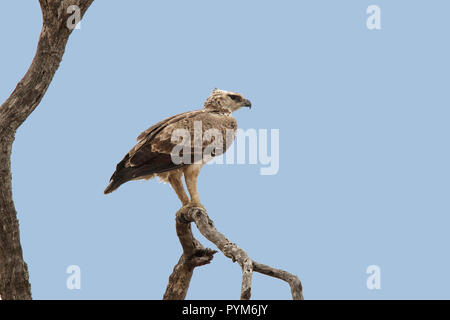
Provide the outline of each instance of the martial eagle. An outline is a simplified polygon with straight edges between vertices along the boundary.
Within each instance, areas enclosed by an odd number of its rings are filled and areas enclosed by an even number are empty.
[[[204,104],[204,109],[186,112],[168,118],[152,126],[140,134],[137,139],[138,143],[130,150],[118,164],[104,193],[111,193],[124,183],[132,180],[151,179],[157,176],[163,181],[169,183],[175,191],[183,206],[201,206],[200,200],[197,190],[197,177],[203,164],[213,157],[224,153],[234,140],[238,124],[231,114],[242,107],[251,107],[251,102],[238,93],[214,89]],[[196,152],[203,152],[213,139],[200,139],[200,151],[193,146],[189,149],[191,154],[187,158],[191,161],[173,161],[172,152],[177,145],[172,136],[178,129],[187,130],[194,142],[194,127],[200,123],[203,132],[212,129],[218,131],[224,137],[222,141],[223,147],[213,151],[209,158],[198,161],[193,161]],[[182,181],[183,173],[190,198],[186,194]],[[231,131],[232,139],[224,139],[229,137]]]

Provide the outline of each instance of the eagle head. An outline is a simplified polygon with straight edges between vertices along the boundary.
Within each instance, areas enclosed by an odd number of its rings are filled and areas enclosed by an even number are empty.
[[[247,107],[251,108],[251,102],[247,99],[244,98],[241,94],[218,89],[214,89],[211,94],[207,99],[204,104],[205,109],[212,110],[217,110],[225,112],[233,112],[243,107]]]

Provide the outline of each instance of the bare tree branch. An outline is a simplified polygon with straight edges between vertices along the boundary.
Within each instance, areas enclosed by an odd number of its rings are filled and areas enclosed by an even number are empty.
[[[196,267],[208,264],[212,261],[214,255],[217,251],[205,248],[201,245],[199,241],[194,238],[191,228],[191,224],[182,218],[181,210],[178,210],[176,217],[176,229],[179,240],[183,249],[183,253],[169,278],[169,282],[163,297],[164,300],[181,300],[185,299],[193,272]]]
[[[253,261],[253,270],[262,274],[269,276],[274,277],[287,282],[290,286],[293,300],[303,300],[303,292],[302,285],[299,279],[296,275],[290,274],[290,273],[280,269],[273,268],[269,266]]]
[[[20,242],[19,225],[15,208],[12,197],[11,174],[11,166],[10,159],[12,146],[16,131],[20,126],[35,109],[46,92],[62,59],[67,41],[73,29],[67,27],[67,20],[71,15],[67,9],[72,5],[77,5],[80,11],[81,18],[94,0],[39,0],[43,18],[43,24],[36,52],[30,67],[7,100],[0,107],[0,296],[4,299],[31,299],[31,291],[28,274],[28,267],[24,261]]]
[[[209,217],[203,208],[193,208],[189,208],[183,211],[182,209],[177,212],[177,233],[182,244],[184,252],[192,252],[198,243],[192,235],[190,226],[190,222],[194,222],[202,235],[215,244],[223,254],[234,262],[238,262],[242,269],[241,300],[250,300],[251,294],[252,276],[253,272],[257,272],[286,281],[290,286],[293,300],[303,300],[302,286],[298,277],[285,271],[261,264],[252,260],[245,251],[235,244],[230,242],[225,236],[216,229],[213,222]],[[183,289],[184,295],[179,295],[176,299],[184,299],[190,282],[185,283]],[[176,273],[176,269],[183,264],[182,257],[177,264],[171,277]]]

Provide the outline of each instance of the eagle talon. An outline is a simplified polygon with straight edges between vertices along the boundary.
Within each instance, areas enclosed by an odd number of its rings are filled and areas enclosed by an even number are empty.
[[[237,131],[237,123],[231,114],[243,107],[251,107],[251,102],[238,93],[214,89],[206,101],[202,110],[189,111],[168,118],[150,127],[138,136],[138,142],[124,157],[117,165],[108,185],[105,190],[105,194],[111,193],[124,183],[134,180],[146,180],[158,177],[165,182],[169,182],[183,205],[181,213],[185,214],[192,208],[198,208],[206,212],[205,208],[200,202],[197,187],[197,178],[204,163],[223,153],[231,146]],[[215,150],[199,161],[195,159],[197,145],[192,145],[187,156],[194,156],[194,163],[186,162],[177,163],[173,162],[174,149],[179,145],[173,143],[172,139],[176,131],[180,129],[192,134],[195,132],[197,123],[200,123],[201,130],[214,129],[221,133],[222,138],[226,137],[220,153]],[[200,148],[203,156],[205,151],[210,145],[209,139],[203,139]],[[182,180],[183,174],[190,197],[189,198],[184,188]],[[232,139],[228,139],[230,130],[233,134]]]
[[[206,208],[200,203],[194,202],[190,202],[182,207],[182,211],[184,212],[188,212],[191,209],[195,208],[199,208],[205,211],[206,211]]]

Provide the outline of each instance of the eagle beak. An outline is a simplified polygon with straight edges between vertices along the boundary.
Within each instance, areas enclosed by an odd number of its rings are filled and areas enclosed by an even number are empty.
[[[251,107],[252,105],[250,100],[246,99],[244,101],[244,105],[242,106],[249,107],[251,110]]]

